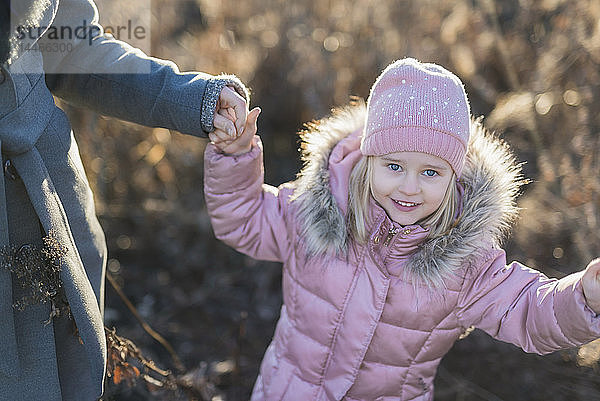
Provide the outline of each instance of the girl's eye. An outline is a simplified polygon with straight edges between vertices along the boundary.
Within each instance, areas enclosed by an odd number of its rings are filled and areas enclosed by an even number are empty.
[[[390,163],[389,165],[388,163],[388,168],[389,168],[394,171],[399,171],[401,169],[400,165],[394,163]]]
[[[439,174],[435,171],[436,170],[428,169],[424,171],[424,175],[428,177],[433,177]]]

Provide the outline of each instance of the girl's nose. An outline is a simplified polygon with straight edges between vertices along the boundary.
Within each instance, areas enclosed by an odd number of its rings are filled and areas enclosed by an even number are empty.
[[[414,195],[418,193],[420,189],[418,179],[415,175],[411,174],[407,174],[402,181],[398,189],[403,193],[407,195]]]

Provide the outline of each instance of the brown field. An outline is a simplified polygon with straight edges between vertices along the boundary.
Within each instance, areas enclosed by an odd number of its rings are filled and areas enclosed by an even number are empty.
[[[259,130],[265,144],[266,181],[276,185],[293,178],[299,167],[297,132],[305,121],[325,116],[332,107],[346,104],[352,94],[365,98],[377,74],[392,60],[407,56],[443,64],[462,78],[469,94],[474,115],[485,117],[484,123],[505,138],[524,164],[525,175],[532,180],[520,196],[521,217],[506,247],[509,260],[518,260],[555,278],[579,270],[600,253],[599,207],[600,91],[600,3],[596,0],[427,0],[415,1],[369,0],[247,0],[153,0],[151,55],[174,60],[182,70],[236,73],[252,90],[252,104],[262,106]],[[206,214],[202,190],[203,151],[206,141],[163,129],[149,129],[69,107],[70,112],[110,249],[109,269],[146,321],[172,344],[199,389],[195,394],[149,388],[141,381],[134,387],[108,382],[106,400],[200,399],[247,400],[263,353],[271,337],[280,306],[280,266],[249,259],[215,240]],[[516,347],[498,342],[478,331],[458,343],[443,361],[436,382],[436,401],[600,400],[600,381],[595,344],[579,350],[570,350],[543,357],[525,354]],[[141,329],[111,287],[107,285],[107,324],[135,342],[158,365],[175,371],[168,353]]]

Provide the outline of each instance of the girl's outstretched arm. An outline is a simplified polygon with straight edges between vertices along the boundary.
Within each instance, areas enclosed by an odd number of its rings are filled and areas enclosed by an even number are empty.
[[[585,298],[588,305],[596,314],[600,314],[600,259],[596,259],[591,261],[586,268],[582,278],[582,285]]]
[[[283,262],[290,253],[291,241],[294,231],[288,219],[289,199],[293,189],[290,185],[285,184],[278,188],[264,184],[264,175],[262,159],[262,144],[258,136],[253,136],[256,132],[256,120],[261,109],[255,108],[248,115],[248,120],[241,134],[234,139],[229,137],[228,133],[218,129],[210,135],[213,142],[207,146],[204,159],[205,169],[204,189],[207,208],[216,237],[223,241],[237,250],[257,259]]]
[[[459,303],[457,315],[461,324],[467,327],[472,325],[485,331],[497,339],[515,344],[527,352],[542,354],[581,345],[600,337],[600,319],[587,303],[583,293],[582,278],[583,272],[574,273],[559,280],[550,278],[515,261],[507,265],[504,251],[498,250],[477,270],[474,277],[466,279]]]

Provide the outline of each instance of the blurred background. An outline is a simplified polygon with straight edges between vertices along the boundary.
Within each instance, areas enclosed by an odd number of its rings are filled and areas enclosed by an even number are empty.
[[[521,217],[506,247],[509,260],[518,260],[555,278],[583,269],[589,260],[600,254],[599,228],[600,70],[600,3],[596,0],[431,0],[409,1],[377,0],[246,0],[152,0],[151,55],[175,61],[182,70],[236,74],[252,89],[252,104],[263,108],[258,127],[265,144],[266,181],[274,186],[294,178],[299,168],[297,131],[308,121],[326,116],[332,107],[345,105],[353,95],[365,98],[376,76],[390,61],[407,56],[441,64],[458,74],[466,85],[474,116],[485,116],[484,124],[507,140],[523,164],[525,175],[532,180],[520,196]],[[215,241],[203,200],[203,151],[207,141],[164,129],[150,129],[108,118],[68,106],[109,246],[109,271],[144,319],[173,345],[191,379],[205,387],[193,395],[140,383],[133,387],[108,381],[106,400],[199,399],[248,400],[264,350],[270,341],[281,303],[280,265],[252,260]],[[476,331],[458,343],[442,362],[436,382],[436,400],[600,400],[600,379],[597,366],[598,348],[596,344],[543,357],[530,355]],[[107,285],[106,324],[132,340],[159,366],[175,371],[170,355],[140,327],[112,288]]]

